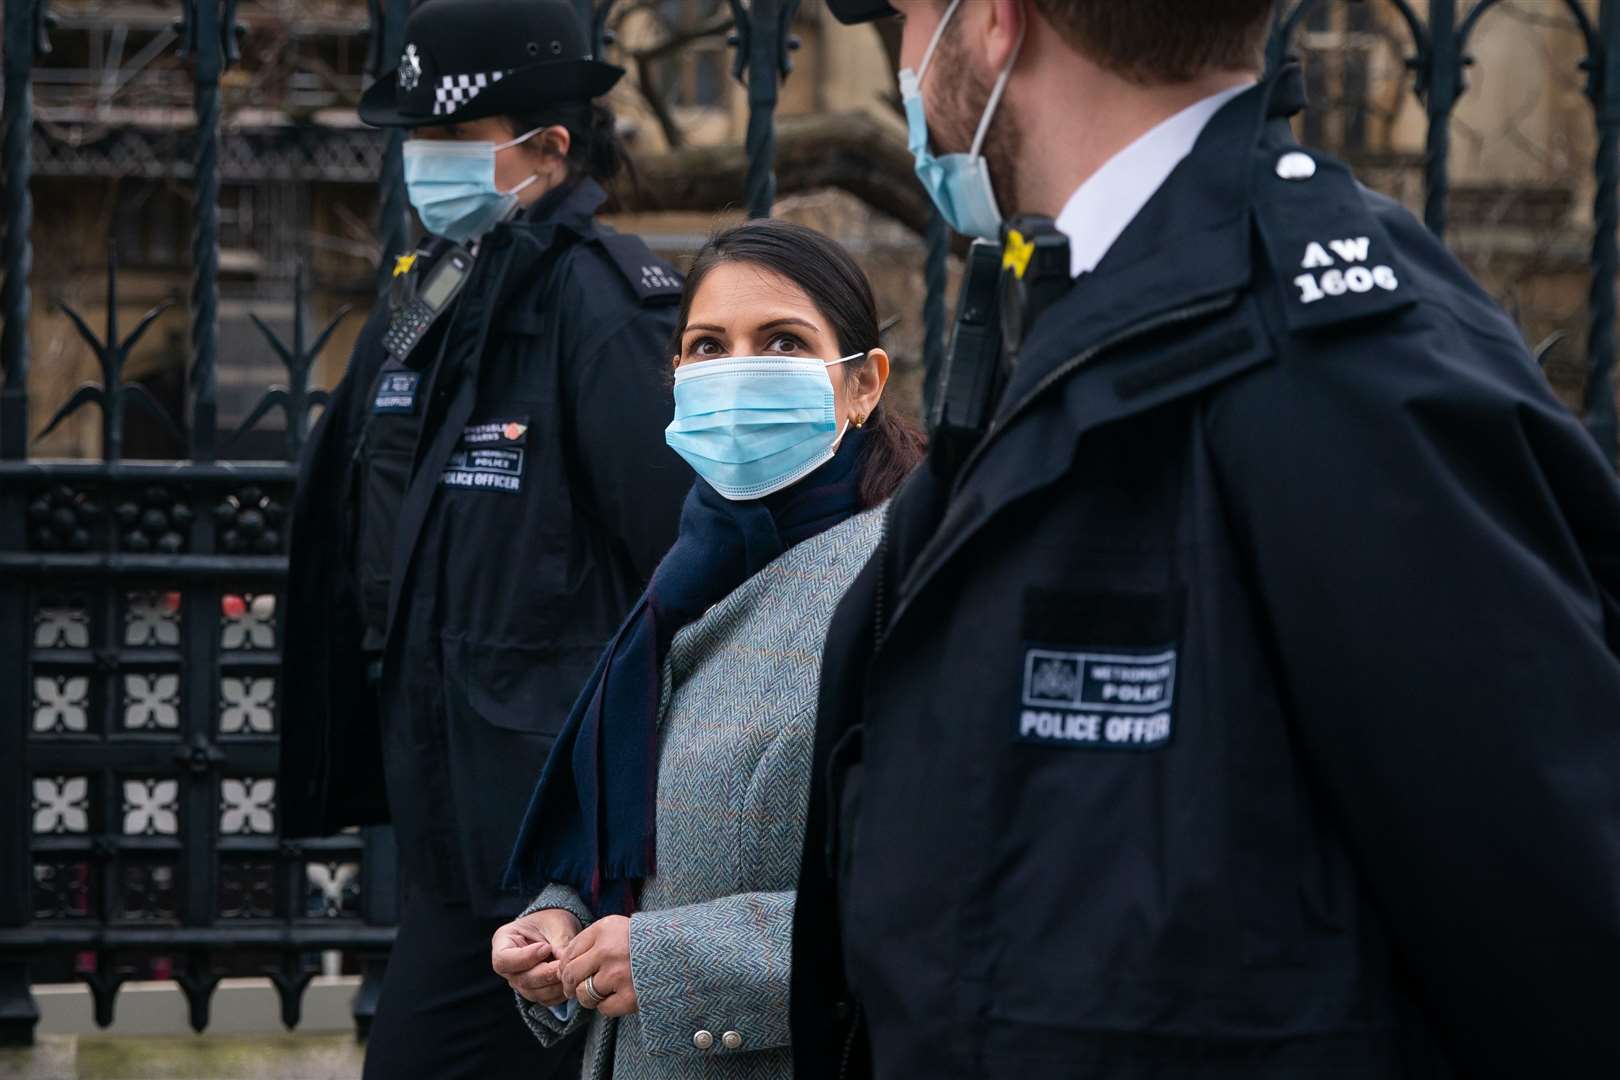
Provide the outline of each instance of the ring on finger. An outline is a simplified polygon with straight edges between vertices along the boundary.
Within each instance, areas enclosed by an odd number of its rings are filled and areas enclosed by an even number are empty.
[[[604,995],[600,994],[594,984],[594,973],[586,978],[580,987],[589,997],[589,1001],[583,1002],[587,1007],[594,1008],[604,999]]]

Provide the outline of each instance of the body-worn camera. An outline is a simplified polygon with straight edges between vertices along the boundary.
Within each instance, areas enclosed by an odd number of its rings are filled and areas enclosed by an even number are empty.
[[[1058,229],[1051,218],[1035,215],[1022,215],[1004,225],[1000,313],[1007,371],[1016,364],[1029,330],[1044,311],[1064,295],[1072,284],[1070,247],[1067,235]]]

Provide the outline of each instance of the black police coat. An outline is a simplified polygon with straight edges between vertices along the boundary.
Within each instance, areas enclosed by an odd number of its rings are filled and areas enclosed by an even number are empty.
[[[376,480],[378,425],[399,420],[378,410],[401,401],[380,384],[382,313],[368,325],[306,456],[294,522],[284,664],[283,833],[319,836],[349,824],[394,821],[407,878],[445,898],[470,901],[485,914],[504,914],[516,900],[496,893],[507,846],[556,731],[603,646],[671,541],[691,473],[662,440],[672,409],[668,363],[681,279],[636,238],[614,234],[592,218],[604,194],[587,179],[483,238],[472,277],[423,348],[444,346],[408,395],[420,429],[396,506]],[[377,545],[391,546],[380,700],[367,684],[366,611],[375,608],[376,575],[358,572]]]
[[[1233,99],[1099,265],[1036,323],[988,436],[951,484],[926,465],[894,499],[889,537],[836,614],[826,652],[810,824],[797,911],[791,1003],[798,1075],[900,1078],[1620,1076],[1620,486],[1586,434],[1552,396],[1513,326],[1436,240],[1395,204],[1358,186],[1342,165],[1292,142],[1285,81],[1266,119],[1266,87]]]

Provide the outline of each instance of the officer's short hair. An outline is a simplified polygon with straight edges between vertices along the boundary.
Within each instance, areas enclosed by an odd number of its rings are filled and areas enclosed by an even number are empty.
[[[1033,0],[1037,8],[1074,48],[1124,78],[1146,85],[1187,81],[1215,69],[1260,69],[1273,11],[1272,0]]]

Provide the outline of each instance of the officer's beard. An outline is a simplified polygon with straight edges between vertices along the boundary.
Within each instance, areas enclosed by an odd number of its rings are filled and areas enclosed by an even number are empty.
[[[939,77],[940,98],[929,102],[927,111],[931,140],[936,155],[968,152],[993,90],[995,73],[984,81],[969,61],[961,37],[962,20],[958,17],[946,32],[929,67],[930,81]],[[1004,98],[990,124],[981,152],[986,159],[996,199],[1004,220],[1018,214],[1017,163],[1022,157],[1022,132]]]

